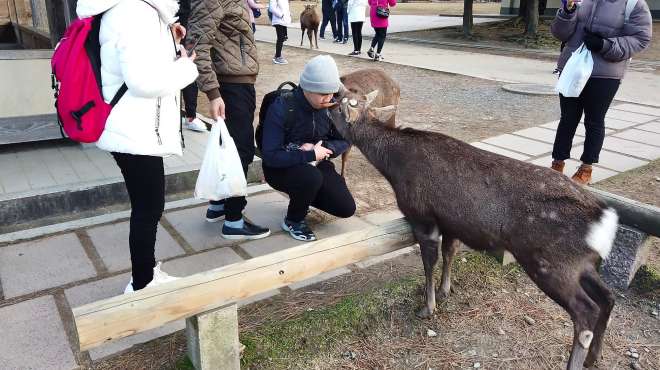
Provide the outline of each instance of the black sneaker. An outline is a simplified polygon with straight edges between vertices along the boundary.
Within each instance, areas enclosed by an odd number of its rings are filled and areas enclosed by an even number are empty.
[[[252,224],[246,220],[244,220],[244,226],[241,228],[231,228],[225,225],[224,224],[221,232],[221,236],[226,239],[237,240],[251,240],[264,238],[270,235],[270,229],[262,227]]]
[[[361,55],[361,51],[353,51],[347,55],[351,56],[356,56]]]
[[[207,222],[214,223],[224,219],[225,215],[225,211],[223,210],[219,211],[215,211],[208,208],[206,214],[206,220]]]
[[[375,54],[374,53],[373,49],[371,47],[367,52],[368,57],[372,59],[373,59]]]
[[[282,225],[282,229],[288,232],[294,239],[302,241],[312,241],[316,240],[316,236],[306,223],[304,220],[300,222],[294,222],[284,219]]]

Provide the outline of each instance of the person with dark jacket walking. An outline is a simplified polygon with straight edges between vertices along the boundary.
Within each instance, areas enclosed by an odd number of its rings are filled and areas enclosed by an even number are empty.
[[[200,132],[207,131],[206,125],[197,117],[197,102],[198,90],[196,82],[193,82],[182,90],[185,112],[182,122],[183,127],[190,130]],[[188,28],[188,21],[190,14],[190,0],[179,0],[178,22],[186,29]],[[188,43],[185,38],[182,42],[183,45],[187,45]]]
[[[191,40],[198,40],[196,62],[199,73],[197,84],[201,91],[205,93],[210,102],[210,114],[213,119],[224,118],[229,132],[235,142],[245,176],[255,154],[253,121],[256,104],[256,95],[254,86],[259,69],[258,56],[248,9],[244,0],[192,0],[188,34]],[[206,221],[213,222],[225,219],[221,234],[225,239],[258,239],[270,235],[270,229],[252,224],[243,218],[242,213],[247,203],[246,197],[233,197],[220,201],[211,201],[206,214]]]
[[[591,51],[594,63],[591,75],[579,97],[566,97],[559,95],[561,115],[553,147],[551,168],[563,173],[564,161],[569,158],[574,135],[583,113],[586,133],[583,152],[580,159],[582,163],[571,179],[586,186],[591,180],[592,164],[598,162],[605,135],[605,116],[622,80],[631,57],[647,48],[650,43],[652,31],[652,18],[646,0],[583,0],[578,4],[573,0],[563,0],[563,7],[559,9],[551,27],[552,34],[565,44],[558,61],[557,70],[561,72],[572,53],[583,44]]]
[[[351,217],[355,212],[356,206],[343,177],[339,175],[330,159],[339,156],[349,148],[349,143],[341,137],[329,118],[328,108],[334,105],[333,95],[339,91],[340,85],[339,74],[334,60],[329,55],[321,55],[313,58],[306,64],[300,78],[300,86],[294,90],[290,97],[280,96],[269,106],[263,126],[262,151],[264,176],[270,186],[289,195],[291,201],[281,227],[295,239],[305,241],[314,241],[316,237],[305,221],[310,206],[342,218]],[[291,127],[285,127],[287,114],[294,114],[294,119],[290,120]]]
[[[323,13],[321,26],[320,27],[320,39],[325,39],[325,30],[328,23],[331,25],[332,35],[334,41],[337,37],[337,32],[335,12],[333,8],[333,0],[322,0],[322,13]]]

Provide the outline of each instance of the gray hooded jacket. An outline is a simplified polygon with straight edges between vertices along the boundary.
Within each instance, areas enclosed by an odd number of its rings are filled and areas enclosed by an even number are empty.
[[[639,0],[630,15],[628,22],[624,23],[624,14],[626,6],[626,0],[583,0],[575,12],[567,13],[563,9],[559,10],[551,26],[551,33],[566,44],[560,55],[557,68],[561,71],[572,53],[582,44],[585,33],[584,28],[603,37],[604,41],[603,49],[597,53],[593,53],[594,67],[591,77],[598,78],[622,79],[630,58],[649,46],[652,33],[652,18],[647,3],[643,0]]]

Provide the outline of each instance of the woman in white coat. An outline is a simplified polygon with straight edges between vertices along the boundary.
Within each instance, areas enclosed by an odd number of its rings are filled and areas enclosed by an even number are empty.
[[[347,5],[348,15],[348,21],[350,22],[353,41],[354,50],[347,55],[353,56],[361,55],[362,35],[362,27],[366,17],[365,15],[368,4],[368,0],[349,0]]]
[[[291,24],[292,20],[288,0],[270,0],[268,11],[271,18],[271,23],[275,28],[277,37],[276,44],[276,51],[273,59],[273,63],[278,64],[288,64],[288,62],[281,54],[284,41],[287,39],[287,26]]]
[[[198,73],[192,57],[188,57],[185,51],[178,56],[179,45],[175,41],[172,31],[176,30],[179,37],[186,31],[179,25],[173,24],[178,8],[177,0],[78,0],[77,13],[82,18],[103,14],[100,29],[102,91],[106,101],[110,101],[123,83],[129,88],[110,113],[104,131],[96,144],[100,148],[111,152],[123,175],[131,204],[129,243],[132,266],[132,278],[124,292],[130,292],[174,279],[161,271],[155,260],[155,246],[157,226],[164,208],[164,177],[163,156],[182,155],[182,145],[179,92],[196,79]]]

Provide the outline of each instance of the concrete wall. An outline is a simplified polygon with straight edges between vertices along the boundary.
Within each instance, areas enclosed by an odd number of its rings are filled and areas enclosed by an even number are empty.
[[[520,2],[520,0],[502,0],[500,14],[517,14]],[[648,4],[654,19],[660,19],[660,0],[646,0],[647,4]],[[546,9],[544,13],[546,15],[554,15],[561,5],[561,0],[548,0],[547,3]]]
[[[48,114],[55,113],[53,102],[53,92],[51,88],[51,77],[50,59],[52,51],[42,50],[31,51],[23,50],[0,50],[0,79],[4,88],[0,89],[0,118]]]

